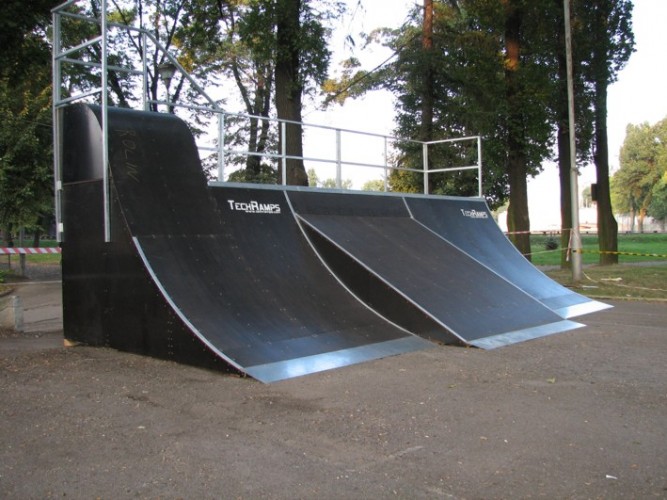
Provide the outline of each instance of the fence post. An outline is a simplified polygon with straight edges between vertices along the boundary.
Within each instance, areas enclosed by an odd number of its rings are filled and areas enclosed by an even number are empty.
[[[422,143],[423,153],[423,190],[424,194],[429,194],[428,186],[429,182],[428,163],[428,143]]]
[[[336,128],[336,186],[339,190],[342,185],[342,168],[341,161],[342,157],[341,130]]]
[[[478,192],[480,199],[483,195],[483,190],[482,167],[482,151],[481,136],[477,136],[478,162],[477,160],[478,172]]]
[[[218,181],[223,183],[224,179],[225,159],[225,114],[221,112],[218,115]]]
[[[286,144],[287,140],[286,133],[286,122],[282,121],[281,120],[280,125],[280,133],[282,138],[281,145],[281,150],[282,172],[282,185],[285,186],[287,185],[287,171]]]
[[[383,136],[384,146],[384,191],[387,192],[388,190],[388,155],[388,151],[387,136]]]

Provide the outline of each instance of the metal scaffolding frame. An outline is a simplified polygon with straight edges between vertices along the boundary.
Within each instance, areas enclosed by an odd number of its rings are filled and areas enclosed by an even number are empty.
[[[140,77],[142,83],[141,104],[144,110],[166,106],[168,113],[177,108],[185,108],[191,111],[209,113],[217,118],[217,128],[209,137],[214,136],[215,146],[198,145],[201,150],[217,153],[217,177],[219,181],[225,180],[227,158],[233,156],[258,156],[280,162],[282,174],[281,184],[287,184],[287,160],[296,159],[311,163],[324,163],[336,165],[336,186],[341,189],[343,180],[343,166],[362,168],[380,169],[384,173],[385,191],[389,171],[398,170],[421,173],[424,180],[424,193],[428,193],[429,176],[436,173],[477,170],[478,196],[482,198],[482,160],[481,137],[477,136],[438,140],[429,142],[402,139],[392,136],[261,116],[226,112],[197,82],[183,67],[175,57],[147,30],[109,21],[107,14],[109,0],[101,0],[100,17],[90,17],[70,10],[82,0],[69,0],[52,10],[53,28],[53,89],[55,214],[58,240],[63,242],[61,145],[62,129],[58,109],[74,102],[95,99],[101,108],[103,185],[104,213],[104,241],[111,242],[110,225],[109,157],[107,120],[107,112],[109,105],[109,75],[111,71]],[[287,155],[284,140],[281,150],[273,153],[265,151],[260,152],[226,146],[227,140],[227,125],[230,120],[267,120],[279,128],[282,137],[286,136],[288,123],[299,125],[299,130],[314,129],[334,132],[335,152],[334,157],[303,156],[299,157]],[[149,42],[204,100],[206,105],[170,102],[168,85],[165,101],[150,99],[148,92],[149,73],[146,48]],[[140,47],[144,48],[138,56],[142,59],[139,68],[109,64],[109,30],[120,30],[138,38]],[[459,144],[465,142],[476,144],[476,164],[429,169],[433,148],[442,144]],[[382,140],[384,152],[381,162],[372,162],[344,159],[343,154],[343,136],[359,136]],[[65,65],[83,66],[99,73],[99,86],[76,95],[65,95],[63,83]],[[424,166],[420,169],[389,165],[389,149],[399,142],[421,145]],[[63,41],[63,22],[66,18],[99,26],[99,34],[70,47],[65,47]],[[99,62],[85,59],[82,55],[86,49],[97,45],[100,55]]]

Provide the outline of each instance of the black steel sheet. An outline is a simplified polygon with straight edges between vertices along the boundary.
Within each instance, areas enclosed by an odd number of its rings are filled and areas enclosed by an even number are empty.
[[[476,199],[428,198],[406,197],[406,202],[412,216],[419,222],[531,295],[564,318],[569,318],[608,308],[609,306],[576,293],[562,286],[548,277],[524,258],[500,230],[492,217],[484,200]]]
[[[533,298],[412,219],[400,197],[390,197],[328,193],[289,192],[290,201],[302,221],[392,288],[399,294],[443,326],[441,341],[451,341],[452,334],[467,343],[487,348],[554,333],[570,330],[582,325],[565,320]],[[387,215],[382,214],[385,206]]]

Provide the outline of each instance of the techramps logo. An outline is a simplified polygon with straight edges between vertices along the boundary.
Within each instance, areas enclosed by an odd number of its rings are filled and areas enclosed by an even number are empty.
[[[229,206],[232,211],[238,211],[251,214],[281,214],[281,208],[279,204],[272,204],[260,203],[254,200],[246,202],[240,202],[232,199],[228,199]]]
[[[475,219],[487,219],[488,217],[488,213],[484,211],[480,211],[473,209],[460,209],[461,212],[463,216],[468,218]]]

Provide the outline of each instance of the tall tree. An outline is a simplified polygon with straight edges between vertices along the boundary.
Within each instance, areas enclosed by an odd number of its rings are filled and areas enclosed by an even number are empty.
[[[278,139],[284,142],[287,157],[287,183],[307,185],[307,177],[303,164],[302,132],[301,128],[303,97],[312,93],[314,86],[323,83],[331,56],[326,44],[329,32],[327,22],[341,12],[341,2],[318,3],[301,0],[240,0],[235,2],[194,0],[188,6],[189,19],[197,20],[182,32],[187,35],[188,52],[205,68],[220,68],[224,76],[233,79],[240,93],[245,113],[260,117],[250,120],[248,150],[261,153],[271,145],[272,138],[268,127],[269,117],[276,117],[287,122],[285,136]],[[260,155],[246,162],[247,179],[251,179],[257,175],[265,179],[265,165],[260,165]],[[274,109],[269,106],[271,102],[276,105]],[[279,154],[282,142],[278,147]]]
[[[661,195],[658,187],[667,170],[667,118],[652,126],[647,123],[636,125],[628,125],[625,138],[620,155],[620,168],[614,175],[612,181],[612,191],[615,208],[619,211],[630,213],[633,219],[637,218],[639,232],[643,232],[643,221],[648,214],[655,194]]]
[[[279,119],[286,120],[284,129],[280,130],[280,139],[281,147],[289,158],[286,162],[287,176],[287,184],[308,186],[308,178],[303,162],[303,147],[301,123],[302,119],[302,104],[303,84],[300,72],[300,57],[301,49],[299,42],[301,27],[301,0],[276,0],[276,29],[275,98],[277,114]]]
[[[0,16],[0,119],[0,224],[11,234],[12,228],[31,227],[39,234],[37,226],[45,224],[53,210],[52,201],[51,146],[50,53],[46,35],[46,30],[50,20],[50,10],[57,1],[9,1],[4,3]]]
[[[266,2],[213,2],[199,0],[190,5],[182,32],[186,51],[199,68],[198,72],[216,73],[226,80],[233,81],[236,85],[244,112],[250,119],[227,117],[227,127],[234,132],[226,134],[226,143],[239,149],[244,148],[257,154],[231,159],[232,164],[245,163],[245,170],[234,175],[235,180],[250,182],[267,182],[270,166],[262,161],[262,156],[275,142],[270,126],[274,80],[274,23]]]
[[[611,264],[618,263],[618,244],[617,237],[618,227],[612,211],[610,189],[607,126],[607,90],[609,85],[615,81],[618,73],[629,59],[634,49],[634,38],[632,30],[632,2],[628,0],[594,0],[587,2],[580,2],[579,9],[586,28],[581,39],[582,43],[590,42],[590,64],[584,66],[584,71],[588,70],[587,78],[590,82],[593,91],[594,159],[596,169],[598,237],[600,256],[600,264]]]
[[[529,236],[530,226],[528,211],[527,178],[528,173],[526,156],[523,145],[526,141],[526,135],[521,98],[522,90],[521,74],[522,27],[524,16],[522,6],[516,0],[501,0],[505,10],[505,27],[504,31],[505,49],[505,68],[506,99],[508,112],[507,121],[507,170],[509,178],[510,194],[510,202],[508,208],[507,222],[510,238],[519,250],[530,259],[530,240]]]

